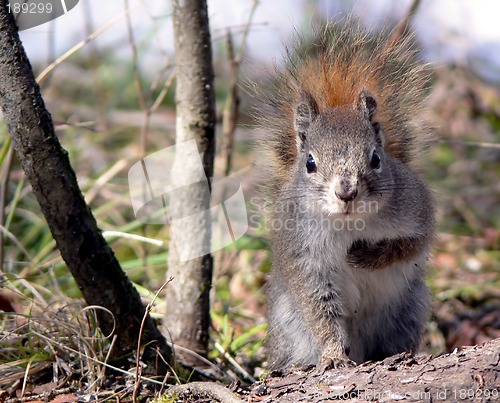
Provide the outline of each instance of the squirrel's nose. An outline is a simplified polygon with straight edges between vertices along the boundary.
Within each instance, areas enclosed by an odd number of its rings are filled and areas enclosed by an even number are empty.
[[[356,183],[354,184],[349,181],[350,180],[345,179],[341,179],[336,187],[335,194],[338,198],[344,202],[348,202],[354,200],[358,192]]]

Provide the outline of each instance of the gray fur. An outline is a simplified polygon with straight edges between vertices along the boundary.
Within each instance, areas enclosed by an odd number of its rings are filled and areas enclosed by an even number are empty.
[[[297,158],[289,171],[289,180],[271,195],[274,209],[270,217],[273,268],[268,282],[269,318],[268,350],[271,368],[313,364],[323,367],[339,367],[372,359],[380,359],[399,352],[417,350],[429,310],[429,292],[425,283],[426,263],[434,232],[434,209],[431,195],[427,187],[415,172],[383,149],[383,127],[379,129],[372,121],[377,104],[371,95],[363,91],[353,104],[311,113],[303,113],[316,110],[314,99],[304,98],[298,103],[296,115],[301,118],[297,126]],[[355,241],[364,241],[367,259],[358,267],[349,262],[348,252]],[[382,256],[378,265],[371,266],[375,245],[380,242],[395,251],[388,261]],[[336,190],[347,184],[357,187],[355,199],[346,202],[336,195]],[[414,252],[399,251],[397,245],[413,239],[423,240]],[[306,162],[309,155],[314,156],[318,172],[307,173]],[[370,162],[375,149],[382,162],[379,169],[372,169]],[[363,259],[358,250],[358,261]]]

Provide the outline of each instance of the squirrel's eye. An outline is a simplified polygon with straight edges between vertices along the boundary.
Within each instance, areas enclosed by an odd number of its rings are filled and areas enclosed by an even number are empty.
[[[309,173],[313,173],[317,171],[317,168],[316,163],[314,158],[310,153],[309,155],[306,164],[307,172]]]
[[[380,168],[381,159],[376,150],[374,150],[372,156],[370,164],[371,168],[375,170]]]

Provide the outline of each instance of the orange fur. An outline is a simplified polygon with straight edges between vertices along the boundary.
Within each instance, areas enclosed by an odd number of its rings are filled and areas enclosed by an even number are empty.
[[[365,88],[377,101],[377,112],[374,118],[380,124],[384,134],[386,150],[402,162],[409,165],[414,169],[418,169],[420,152],[426,143],[429,131],[420,123],[415,121],[423,104],[426,79],[426,68],[414,60],[416,53],[408,39],[398,42],[390,42],[385,32],[372,37],[351,18],[339,25],[326,24],[317,31],[312,40],[308,41],[298,35],[294,39],[293,47],[287,50],[284,69],[277,69],[275,86],[269,94],[263,94],[271,108],[271,113],[260,118],[261,124],[270,134],[263,142],[263,149],[268,152],[272,165],[272,175],[277,179],[286,177],[289,165],[297,158],[296,135],[293,126],[293,112],[302,92],[307,92],[313,97],[321,111],[357,102],[359,92]]]

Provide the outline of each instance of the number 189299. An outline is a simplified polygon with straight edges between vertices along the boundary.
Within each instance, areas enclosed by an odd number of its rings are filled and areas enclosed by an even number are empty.
[[[8,12],[16,14],[51,14],[53,10],[53,5],[49,2],[34,2],[26,3],[28,2],[21,3],[17,3],[11,4],[9,1],[8,6]]]

